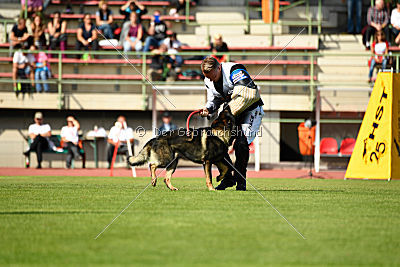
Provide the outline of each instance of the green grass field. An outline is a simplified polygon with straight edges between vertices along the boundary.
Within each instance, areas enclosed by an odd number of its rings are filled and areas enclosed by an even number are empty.
[[[150,182],[150,178],[30,177],[0,177],[0,265],[11,264],[58,265],[171,265],[175,266],[204,265],[232,266],[279,265],[400,265],[400,244],[400,183],[396,181],[363,181],[280,179],[252,179],[248,180],[272,203],[307,237],[304,241],[255,191],[239,192],[231,190],[223,192],[210,192],[206,190],[204,179],[193,179],[175,178],[172,183],[181,191],[169,192],[160,179],[157,188],[150,187],[95,241],[96,235]]]

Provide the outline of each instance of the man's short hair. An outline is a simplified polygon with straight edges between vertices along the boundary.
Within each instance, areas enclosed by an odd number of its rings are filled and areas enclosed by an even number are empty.
[[[217,68],[219,66],[219,62],[213,57],[212,56],[208,56],[202,61],[201,66],[201,68],[202,72],[206,74]]]

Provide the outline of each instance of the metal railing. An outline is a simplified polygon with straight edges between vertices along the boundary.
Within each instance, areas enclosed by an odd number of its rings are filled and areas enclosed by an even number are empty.
[[[308,67],[309,69],[308,73],[309,79],[301,81],[256,81],[260,86],[307,87],[310,98],[310,111],[315,110],[316,86],[349,86],[370,87],[367,83],[339,81],[327,82],[322,82],[313,79],[316,75],[316,60],[321,57],[335,57],[339,56],[344,57],[368,57],[372,54],[367,52],[351,53],[335,53],[311,51],[305,52],[291,52],[283,51],[280,56],[286,59],[296,57],[301,57],[309,61]],[[49,79],[46,83],[57,85],[57,89],[59,102],[59,108],[62,109],[63,90],[62,85],[67,84],[95,84],[108,85],[112,84],[127,85],[140,85],[143,98],[143,109],[146,109],[146,102],[148,98],[148,93],[146,88],[150,86],[144,77],[140,80],[98,80],[68,79],[63,79],[63,65],[68,63],[64,62],[62,55],[82,55],[89,52],[85,51],[68,51],[43,51],[49,54],[57,55],[58,61],[58,75],[57,79]],[[267,52],[233,52],[217,53],[217,55],[225,54],[229,59],[233,57],[249,57],[253,56],[265,58],[276,56],[276,51],[269,51]],[[139,66],[140,71],[146,75],[148,67],[146,60],[153,54],[150,52],[142,52],[138,54],[134,52],[129,52],[127,56],[137,57],[139,54],[142,62]],[[89,53],[96,56],[119,56],[118,52],[114,51],[90,51]],[[400,52],[394,52],[390,55],[395,61],[394,68],[396,72],[400,72]],[[179,55],[184,56],[207,56],[211,52],[180,52]],[[176,81],[175,84],[184,85],[197,85],[202,84],[202,81]],[[14,79],[5,78],[1,78],[0,83],[13,83]],[[171,83],[163,82],[153,82],[154,85],[171,85]],[[29,80],[17,80],[14,82],[23,83],[29,83]],[[9,49],[0,49],[0,53],[9,53]],[[270,59],[265,59],[265,65],[269,63]],[[28,53],[32,51],[24,50]],[[35,54],[40,51],[34,51]],[[255,75],[258,73],[251,73]]]
[[[131,85],[141,85],[141,88],[143,100],[143,109],[145,109],[147,104],[148,94],[146,89],[149,85],[144,77],[140,80],[93,80],[71,79],[63,79],[63,65],[68,63],[63,62],[63,58],[62,55],[82,55],[89,52],[85,51],[72,51],[68,50],[64,51],[54,51],[43,51],[46,53],[56,55],[58,59],[57,79],[50,79],[45,82],[48,83],[57,85],[59,108],[63,110],[63,84],[96,84],[103,85],[108,84]],[[309,59],[309,80],[303,81],[257,81],[257,84],[261,86],[298,86],[296,87],[302,86],[310,88],[310,100],[314,99],[314,88],[316,85],[314,79],[314,65],[316,57],[314,52],[282,52],[280,56],[287,58],[294,57],[303,57]],[[227,55],[228,59],[235,56],[256,56],[266,58],[275,56],[277,52],[271,51],[267,52],[233,52],[217,53],[217,55]],[[148,66],[145,60],[153,54],[150,52],[141,52],[140,55],[142,62],[140,70],[146,76]],[[119,53],[115,51],[90,51],[89,54],[96,56],[113,56],[118,57]],[[210,54],[210,52],[180,52],[179,55],[184,56],[206,56]],[[15,80],[7,78],[0,79],[0,83],[11,83],[15,82],[20,83],[30,83],[30,81],[21,79]],[[176,83],[183,85],[197,85],[202,84],[202,81],[177,81]],[[154,85],[170,85],[170,83],[164,82],[153,82]],[[139,55],[134,52],[130,52],[126,55],[135,57]],[[27,53],[37,53],[41,51],[22,50]],[[0,49],[0,53],[9,53],[10,50]],[[265,61],[265,65],[271,61],[267,59]],[[310,103],[310,109],[314,108]],[[85,63],[83,59],[81,63]]]

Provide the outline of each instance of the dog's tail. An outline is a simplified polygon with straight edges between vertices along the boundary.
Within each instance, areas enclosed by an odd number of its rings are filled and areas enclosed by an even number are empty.
[[[128,157],[128,162],[130,166],[139,166],[145,164],[148,160],[150,156],[151,148],[152,147],[150,143],[152,142],[148,142],[139,153],[138,155],[130,157]]]

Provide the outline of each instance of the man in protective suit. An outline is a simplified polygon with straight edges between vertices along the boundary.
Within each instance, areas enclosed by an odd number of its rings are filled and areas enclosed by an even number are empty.
[[[241,64],[230,62],[220,63],[214,58],[210,56],[205,58],[201,64],[201,69],[205,77],[204,82],[207,89],[207,102],[205,107],[200,114],[205,117],[217,111],[221,104],[224,104],[224,109],[228,104],[235,119],[237,131],[234,134],[234,145],[236,160],[234,166],[234,175],[229,173],[216,188],[218,190],[224,190],[229,187],[236,186],[236,190],[246,191],[246,174],[249,157],[249,146],[256,136],[260,126],[264,112],[262,107],[263,103],[260,97],[258,88],[252,80],[245,67]]]

